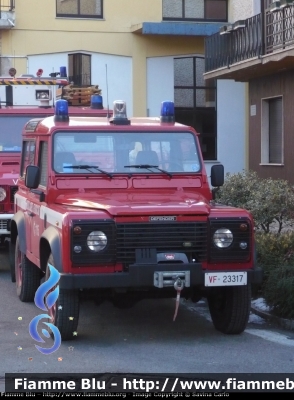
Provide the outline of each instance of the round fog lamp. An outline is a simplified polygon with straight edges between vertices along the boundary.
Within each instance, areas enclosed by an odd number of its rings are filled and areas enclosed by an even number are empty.
[[[240,242],[240,244],[239,245],[242,250],[245,250],[247,247],[247,243],[245,242]]]
[[[96,252],[98,252],[104,250],[107,244],[107,237],[105,233],[101,231],[94,231],[90,233],[87,238],[87,244],[90,250]]]
[[[229,229],[223,228],[216,230],[213,236],[213,241],[216,247],[221,248],[226,248],[230,246],[232,244],[233,240],[233,236],[232,232]]]
[[[80,253],[82,251],[82,247],[77,245],[75,246],[74,247],[74,252],[76,253]]]
[[[1,201],[5,200],[6,196],[6,190],[4,188],[0,187],[0,201]]]

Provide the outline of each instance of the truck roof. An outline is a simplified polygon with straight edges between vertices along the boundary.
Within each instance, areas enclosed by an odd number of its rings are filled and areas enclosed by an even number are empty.
[[[19,116],[26,115],[39,116],[41,117],[53,115],[55,110],[54,107],[27,106],[2,106],[0,109],[0,116],[10,116],[14,115]],[[112,114],[112,110],[102,109],[92,109],[91,107],[75,106],[69,106],[69,114],[71,115],[98,116],[105,117]]]
[[[174,130],[183,131],[192,130],[195,132],[191,127],[176,122],[170,123],[161,122],[160,118],[156,117],[135,117],[129,118],[129,124],[114,124],[111,118],[106,117],[70,116],[68,121],[64,122],[56,122],[54,116],[45,118],[38,123],[35,132],[39,134],[49,134],[54,128],[63,129],[78,129],[76,128],[85,129],[91,129],[96,127],[98,129],[127,131],[140,129],[145,131],[152,130]],[[30,128],[27,133],[33,133]]]

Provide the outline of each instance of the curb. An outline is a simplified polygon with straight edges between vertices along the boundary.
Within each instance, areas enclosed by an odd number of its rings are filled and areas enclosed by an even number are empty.
[[[294,320],[292,320],[281,318],[271,314],[271,313],[259,309],[251,305],[251,311],[255,314],[269,322],[281,328],[289,330],[294,331]]]

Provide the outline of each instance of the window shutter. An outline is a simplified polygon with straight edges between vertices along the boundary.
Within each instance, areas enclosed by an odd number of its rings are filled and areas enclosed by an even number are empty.
[[[278,164],[282,163],[282,126],[283,128],[282,119],[282,98],[276,98],[269,101],[269,163],[278,163]]]

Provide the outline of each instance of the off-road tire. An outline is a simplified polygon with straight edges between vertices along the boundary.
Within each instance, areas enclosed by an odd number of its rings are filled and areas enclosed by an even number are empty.
[[[241,334],[245,329],[249,319],[251,299],[251,285],[246,285],[244,286],[235,286],[211,288],[211,291],[207,298],[211,316],[215,329],[226,334]]]
[[[12,244],[10,240],[9,245],[9,262],[10,268],[11,280],[12,282],[16,282],[15,269],[15,244]]]
[[[19,245],[19,238],[17,237],[15,245],[15,270],[16,288],[17,294],[19,298],[22,302],[33,302],[34,300],[35,294],[40,284],[40,271],[37,266],[30,261],[21,251]]]
[[[61,337],[63,341],[71,340],[76,338],[79,316],[79,292],[76,290],[59,289],[59,296],[55,304],[49,311],[51,318],[47,321],[54,324],[59,330]],[[49,269],[48,264],[54,265],[54,260],[52,254],[50,254],[47,264],[46,275],[45,280],[49,279]]]

